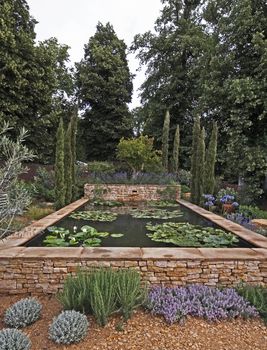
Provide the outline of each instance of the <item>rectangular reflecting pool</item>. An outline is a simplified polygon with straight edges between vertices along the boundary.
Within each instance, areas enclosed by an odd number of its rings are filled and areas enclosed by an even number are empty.
[[[162,207],[159,203],[142,203],[138,204],[126,203],[117,207],[118,203],[109,202],[109,206],[87,204],[75,211],[52,226],[41,232],[25,244],[27,247],[148,247],[199,247],[222,248],[253,248],[253,245],[234,234],[224,230],[211,221],[204,218],[193,211],[181,205],[174,203],[163,203]]]

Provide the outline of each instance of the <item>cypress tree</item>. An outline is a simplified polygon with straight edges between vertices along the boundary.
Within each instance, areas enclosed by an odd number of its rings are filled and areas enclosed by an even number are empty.
[[[200,204],[202,200],[202,198],[204,187],[204,179],[205,159],[205,131],[204,127],[203,127],[199,135],[198,141],[197,158],[197,176],[196,180],[197,184],[196,203],[196,204]]]
[[[76,177],[76,144],[77,124],[77,115],[78,111],[76,110],[72,117],[71,122],[71,140],[72,160],[72,201],[74,201],[77,197]]]
[[[173,172],[176,174],[178,172],[179,162],[179,154],[180,138],[180,134],[179,125],[177,125],[174,138],[173,149]]]
[[[210,194],[214,194],[215,182],[215,167],[217,152],[217,145],[218,129],[216,121],[213,125],[210,141],[207,150],[206,155],[205,168],[204,185],[204,189],[205,193]]]
[[[164,121],[162,136],[162,163],[163,167],[167,172],[168,170],[168,157],[169,139],[169,135],[170,119],[170,115],[168,110],[167,110]]]
[[[72,124],[73,123],[69,122],[66,134],[65,141],[65,156],[64,160],[65,166],[65,181],[66,189],[65,204],[69,204],[71,202],[72,198],[72,168],[73,168],[72,164],[73,160],[72,149],[72,127],[71,129]]]
[[[57,131],[56,138],[56,146],[55,167],[55,191],[56,199],[55,203],[56,209],[59,209],[65,205],[65,193],[64,172],[64,131],[63,122],[61,118],[59,124]]]
[[[197,164],[198,157],[197,156],[199,142],[200,128],[200,118],[196,116],[193,127],[192,144],[191,168],[191,198],[193,203],[197,203],[197,192],[198,194],[197,185],[198,187],[197,180],[197,173],[198,169]]]

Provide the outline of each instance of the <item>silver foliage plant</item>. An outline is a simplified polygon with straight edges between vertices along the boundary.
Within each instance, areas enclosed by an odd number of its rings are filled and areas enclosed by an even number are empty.
[[[5,324],[11,327],[16,328],[21,328],[31,324],[38,320],[40,318],[42,306],[35,298],[25,298],[17,302],[7,309],[4,315],[4,320]]]
[[[80,342],[87,334],[89,324],[86,316],[76,311],[73,310],[69,311],[64,311],[55,318],[50,326],[49,331],[49,336],[55,343],[62,344],[68,344]]]
[[[31,347],[31,343],[28,337],[22,332],[16,329],[7,328],[0,331],[0,349],[3,350],[29,350]]]
[[[24,162],[31,161],[34,157],[33,153],[23,144],[27,136],[27,132],[23,127],[15,141],[11,140],[8,136],[8,133],[11,129],[7,122],[0,126],[0,159],[1,163],[0,168],[0,195],[2,199],[5,198],[0,207],[0,239],[6,236],[10,233],[12,223],[16,215],[22,212],[24,208],[30,204],[30,194],[22,183],[18,181],[18,176],[26,171],[26,169],[23,165]]]

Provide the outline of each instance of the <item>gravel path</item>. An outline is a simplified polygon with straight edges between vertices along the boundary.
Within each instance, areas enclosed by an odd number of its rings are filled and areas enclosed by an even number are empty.
[[[43,305],[42,318],[34,324],[22,330],[28,334],[32,342],[32,346],[31,350],[55,350],[57,349],[68,350],[162,350],[267,350],[267,328],[260,319],[248,320],[240,320],[226,321],[215,324],[207,322],[201,319],[189,318],[185,321],[183,325],[176,324],[169,326],[160,317],[153,317],[149,314],[140,310],[136,312],[131,320],[123,326],[123,330],[117,330],[120,323],[120,317],[112,317],[108,325],[103,328],[97,326],[93,319],[89,318],[90,326],[88,334],[85,340],[79,344],[68,346],[57,346],[48,339],[48,327],[53,317],[57,315],[61,310],[60,305],[54,297],[41,297],[39,298]],[[3,319],[3,314],[6,308],[16,301],[22,298],[17,296],[0,296],[0,328],[4,328]]]

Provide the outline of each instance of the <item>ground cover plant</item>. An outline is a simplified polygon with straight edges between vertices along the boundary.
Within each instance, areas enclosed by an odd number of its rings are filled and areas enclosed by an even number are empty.
[[[180,322],[188,316],[202,317],[210,321],[218,321],[224,319],[230,319],[238,317],[248,318],[258,316],[257,309],[236,292],[235,289],[231,288],[220,289],[202,285],[192,285],[184,287],[160,287],[162,286],[153,287],[149,292],[147,302],[147,307],[153,315],[162,315],[168,323]]]
[[[86,316],[76,311],[72,310],[70,311],[63,311],[59,316],[55,317],[52,323],[49,328],[49,337],[55,342],[59,344],[67,344],[77,343],[81,341],[85,337],[87,333],[89,324]]]
[[[134,309],[143,304],[146,297],[146,290],[141,284],[141,278],[137,271],[131,270],[122,270],[118,271],[110,269],[100,269],[92,271],[84,272],[80,271],[75,277],[69,275],[64,284],[63,291],[57,295],[65,310],[75,310],[95,315],[98,324],[103,326],[107,323],[109,316],[114,313],[121,313],[126,321],[129,317],[130,318]]]
[[[211,227],[204,227],[187,223],[182,223],[166,222],[166,223],[154,225],[149,222],[146,226],[147,229],[153,233],[146,234],[154,241],[159,242],[170,243],[182,247],[227,247],[232,246],[238,242],[238,238],[231,233],[218,229]]]
[[[11,328],[7,328],[0,331],[0,349],[3,350],[30,350],[31,346],[31,343],[27,335],[22,332],[19,330]]]
[[[81,227],[80,231],[77,232],[77,227],[74,227],[73,232],[69,230],[62,227],[51,226],[47,230],[49,231],[49,235],[46,236],[43,242],[46,246],[54,247],[58,246],[59,247],[78,246],[91,247],[96,247],[101,245],[102,239],[109,236],[115,238],[123,237],[123,233],[114,233],[110,234],[109,232],[98,232],[95,228],[91,226],[86,225]]]
[[[38,320],[40,318],[42,306],[35,298],[24,298],[26,299],[22,299],[11,306],[6,310],[4,317],[4,321],[6,325],[12,327],[17,328],[21,328],[31,324]]]
[[[155,219],[170,219],[179,217],[183,216],[183,213],[179,210],[177,210],[169,211],[165,209],[154,208],[152,209],[142,209],[144,210],[134,209],[130,210],[130,215],[135,218],[140,219],[154,218]]]
[[[80,211],[72,213],[70,216],[72,218],[80,220],[96,221],[105,222],[110,222],[116,220],[117,216],[117,214],[113,212],[107,211],[101,211],[93,210],[95,211],[89,210],[91,211]]]

